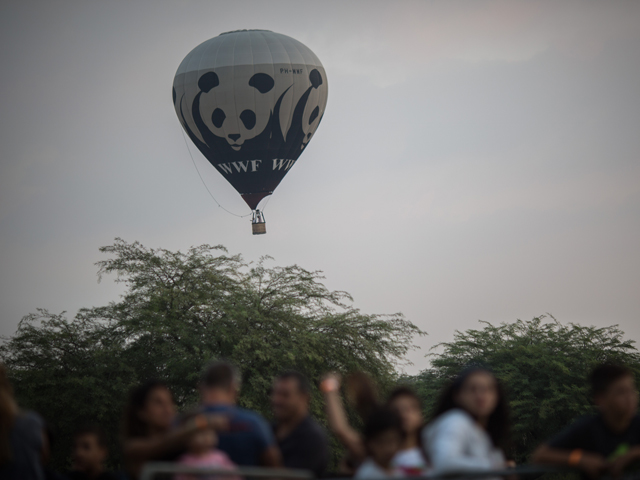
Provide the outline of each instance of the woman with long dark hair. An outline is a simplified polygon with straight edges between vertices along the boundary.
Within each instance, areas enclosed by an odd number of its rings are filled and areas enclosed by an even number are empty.
[[[400,449],[395,456],[393,460],[394,467],[406,476],[417,476],[424,475],[427,469],[427,464],[421,449],[421,431],[424,426],[423,409],[422,402],[415,391],[411,388],[407,386],[398,386],[392,391],[387,400],[387,406],[398,414],[401,420],[403,429],[405,433],[404,439]]]
[[[424,429],[422,435],[423,447],[434,474],[484,469],[488,470],[505,468],[507,464],[504,452],[507,448],[510,422],[507,399],[500,383],[489,369],[482,367],[471,367],[461,373],[442,393],[432,419]]]
[[[126,469],[133,478],[137,478],[144,464],[149,461],[174,461],[185,452],[188,441],[195,432],[205,429],[224,429],[227,421],[219,416],[205,415],[192,416],[178,428],[173,428],[176,412],[176,407],[171,392],[163,382],[156,380],[151,380],[131,390],[125,412],[123,427],[123,446]]]

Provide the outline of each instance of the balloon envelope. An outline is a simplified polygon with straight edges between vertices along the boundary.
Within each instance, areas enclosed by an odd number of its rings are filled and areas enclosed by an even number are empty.
[[[242,196],[251,209],[255,209],[262,198],[271,194],[304,150],[314,134],[324,114],[328,92],[326,73],[317,56],[308,48],[293,38],[265,30],[243,30],[224,33],[197,46],[184,58],[175,75],[173,86],[173,103],[180,122],[190,138],[208,160]]]

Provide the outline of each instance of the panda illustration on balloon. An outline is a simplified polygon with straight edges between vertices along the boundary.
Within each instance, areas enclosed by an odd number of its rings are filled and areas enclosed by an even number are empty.
[[[184,94],[178,99],[174,88],[174,104],[182,125],[190,138],[214,166],[236,162],[256,160],[261,161],[260,169],[274,170],[271,160],[289,161],[289,168],[306,147],[323,117],[319,104],[321,97],[319,90],[324,84],[321,72],[315,68],[309,72],[307,88],[294,104],[292,90],[300,84],[291,82],[276,98],[276,82],[270,73],[260,72],[245,76],[244,88],[252,90],[252,95],[232,95],[233,91],[220,89],[225,81],[234,82],[234,86],[238,85],[238,72],[229,71],[219,72],[212,70],[201,74],[197,81],[198,91],[189,104]],[[229,166],[217,169],[226,176],[231,177]],[[189,117],[196,129],[190,127]]]

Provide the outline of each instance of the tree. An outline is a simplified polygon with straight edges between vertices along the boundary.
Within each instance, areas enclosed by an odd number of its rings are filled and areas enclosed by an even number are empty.
[[[205,364],[214,359],[225,358],[239,366],[244,374],[240,404],[269,415],[268,391],[274,376],[284,369],[295,368],[316,384],[323,373],[332,370],[344,373],[355,370],[367,370],[384,388],[397,378],[396,368],[412,345],[413,336],[425,334],[400,314],[386,315],[365,314],[351,306],[352,299],[346,292],[330,291],[323,285],[320,272],[310,272],[297,266],[267,268],[268,256],[250,265],[239,256],[229,256],[223,247],[203,245],[181,252],[147,248],[137,242],[131,243],[116,238],[114,244],[100,249],[111,257],[97,263],[99,278],[111,273],[127,287],[121,300],[105,306],[81,310],[73,320],[41,310],[24,318],[14,336],[3,341],[0,356],[10,369],[17,396],[22,405],[37,410],[60,431],[61,442],[55,453],[56,465],[65,466],[72,427],[85,422],[96,422],[106,427],[113,446],[117,445],[118,423],[127,389],[144,379],[160,378],[170,386],[179,405],[185,407],[197,401],[196,388],[198,377]],[[312,400],[312,414],[323,418],[321,395],[317,391]]]
[[[579,416],[592,411],[587,378],[590,371],[596,364],[608,361],[624,363],[640,374],[640,357],[631,340],[624,340],[622,331],[616,326],[600,328],[569,323],[565,325],[550,317],[550,321],[545,321],[545,315],[529,321],[517,321],[496,326],[484,321],[482,329],[455,333],[453,341],[434,346],[443,350],[439,353],[431,353],[431,367],[411,379],[425,402],[430,415],[440,389],[464,368],[471,365],[485,365],[490,367],[507,388],[512,409],[514,453],[517,462],[524,462],[533,449]]]
[[[68,468],[67,457],[70,451],[71,438],[75,429],[86,424],[100,424],[110,430],[109,449],[117,455],[118,445],[117,431],[125,398],[123,393],[136,381],[135,365],[128,364],[123,354],[126,339],[116,331],[114,323],[94,321],[91,310],[84,310],[78,313],[73,321],[66,320],[64,313],[57,315],[38,309],[38,313],[30,314],[23,318],[14,337],[5,341],[0,350],[1,358],[9,368],[13,385],[21,406],[41,413],[47,421],[57,440],[52,446],[53,463],[59,468]]]

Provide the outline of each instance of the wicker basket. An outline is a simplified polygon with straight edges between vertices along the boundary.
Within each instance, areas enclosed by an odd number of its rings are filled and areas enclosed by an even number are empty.
[[[262,222],[260,223],[252,223],[252,231],[253,235],[267,234],[266,233],[266,222]]]

